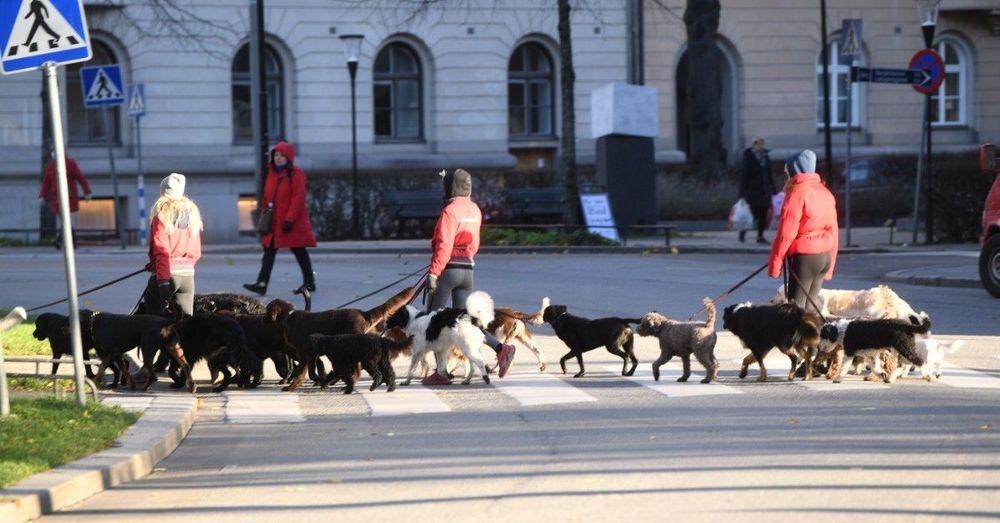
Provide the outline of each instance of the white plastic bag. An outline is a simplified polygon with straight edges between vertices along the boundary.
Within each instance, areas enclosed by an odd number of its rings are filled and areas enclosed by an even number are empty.
[[[729,229],[734,230],[754,229],[754,219],[750,207],[745,200],[741,198],[732,206],[729,217],[728,224]]]
[[[780,217],[782,208],[786,192],[781,191],[771,197],[771,212],[769,216],[769,229],[773,224],[776,228],[776,224]]]

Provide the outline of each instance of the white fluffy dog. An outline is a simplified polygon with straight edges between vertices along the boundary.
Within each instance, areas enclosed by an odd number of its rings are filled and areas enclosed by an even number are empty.
[[[437,372],[443,376],[447,375],[449,358],[453,347],[457,348],[471,365],[462,384],[469,384],[477,369],[486,383],[490,382],[480,351],[485,341],[484,328],[494,320],[494,307],[492,298],[485,292],[475,291],[467,299],[464,309],[448,308],[427,312],[422,312],[411,305],[406,306],[390,317],[386,324],[387,329],[398,327],[404,331],[406,336],[414,336],[411,348],[411,362],[407,377],[401,385],[409,385],[426,354],[430,352],[435,355]]]
[[[819,297],[822,315],[849,318],[885,319],[908,319],[912,316],[919,316],[910,305],[891,289],[883,284],[869,289],[856,291],[852,290],[821,289]],[[771,301],[772,305],[786,302],[783,287],[779,287],[776,294]]]
[[[917,339],[915,349],[916,353],[925,361],[925,368],[934,379],[940,379],[946,354],[952,354],[960,350],[964,344],[963,340],[946,341],[927,338],[929,339]],[[914,365],[908,361],[901,360],[900,365],[897,371],[900,376],[905,376],[913,370]]]

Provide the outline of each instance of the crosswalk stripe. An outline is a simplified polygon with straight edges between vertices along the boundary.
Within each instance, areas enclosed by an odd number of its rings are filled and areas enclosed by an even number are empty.
[[[247,423],[259,424],[274,423],[298,423],[306,421],[301,413],[298,394],[281,392],[255,391],[227,391],[223,394],[226,399],[225,412],[227,422],[236,424]]]
[[[385,416],[449,412],[453,410],[437,396],[435,391],[417,384],[407,386],[398,386],[393,393],[387,393],[383,387],[371,393],[366,388],[361,392],[370,409],[372,416]]]
[[[598,401],[596,398],[549,372],[535,372],[511,373],[502,379],[496,378],[491,382],[497,390],[512,398],[524,406],[534,406]]]
[[[1000,388],[1000,378],[986,373],[956,366],[945,364],[942,370],[942,375],[939,381],[947,385],[957,388],[977,388],[996,389]]]
[[[716,395],[743,394],[740,390],[733,387],[714,382],[707,384],[699,383],[705,376],[704,372],[698,372],[693,369],[688,382],[676,382],[683,372],[680,364],[669,363],[661,367],[660,381],[653,381],[651,366],[641,366],[637,368],[633,376],[623,377],[628,380],[639,384],[668,397],[682,397]],[[606,369],[617,374],[621,372],[621,366],[606,366]]]
[[[125,410],[137,412],[144,412],[149,406],[153,400],[153,396],[134,396],[116,395],[114,396],[107,396],[101,399],[102,404],[113,406],[118,406]]]
[[[795,377],[794,384],[817,392],[831,392],[857,390],[871,390],[890,389],[890,385],[880,381],[876,382],[866,381],[850,374],[840,383],[835,383],[826,379],[825,375],[814,375],[813,381],[805,381],[800,377]],[[791,361],[783,354],[772,351],[765,359],[765,364],[770,382],[776,379],[785,380],[791,367]],[[757,364],[751,364],[747,379],[756,378],[758,370]],[[739,364],[743,359],[733,361]]]

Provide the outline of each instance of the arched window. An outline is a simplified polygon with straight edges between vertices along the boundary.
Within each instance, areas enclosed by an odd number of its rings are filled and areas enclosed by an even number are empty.
[[[554,66],[548,52],[538,43],[529,42],[519,46],[511,56],[508,69],[508,107],[509,133],[512,137],[554,136]]]
[[[234,142],[247,142],[253,140],[253,126],[251,106],[250,44],[245,44],[237,52],[232,65],[232,121]],[[267,130],[266,136],[269,142],[280,140],[285,137],[284,118],[284,91],[282,66],[279,56],[271,46],[265,44],[264,63],[265,75]]]
[[[945,77],[940,87],[931,97],[931,119],[934,124],[966,124],[966,116],[968,73],[968,61],[964,47],[953,39],[943,39],[936,46],[936,50],[945,63]]]
[[[828,45],[830,88],[830,117],[832,126],[846,126],[847,122],[849,75],[850,64],[840,62],[838,37],[834,37]],[[822,52],[820,52],[816,65],[817,89],[817,119],[818,125],[823,125],[823,87],[822,64]],[[858,83],[854,83],[853,86],[851,123],[853,127],[860,127],[861,92]],[[864,59],[858,59],[856,65],[862,65]]]
[[[68,141],[70,145],[103,144],[107,142],[109,132],[114,143],[120,143],[121,139],[120,118],[120,110],[118,106],[109,107],[111,126],[107,127],[103,108],[86,109],[84,105],[80,69],[85,66],[112,64],[118,63],[118,59],[109,46],[96,39],[92,39],[91,45],[92,51],[92,59],[87,62],[77,63],[66,66],[66,98],[68,127],[67,131]]]
[[[418,140],[422,138],[422,71],[418,55],[409,45],[399,42],[393,42],[384,47],[379,53],[374,63],[373,82],[374,124],[375,138],[380,139]]]

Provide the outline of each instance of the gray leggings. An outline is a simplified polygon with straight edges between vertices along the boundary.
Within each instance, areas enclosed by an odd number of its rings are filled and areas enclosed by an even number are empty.
[[[821,312],[816,310],[806,297],[808,295],[816,306],[820,306],[819,295],[826,274],[830,268],[830,253],[820,254],[797,254],[789,256],[789,294],[797,305],[810,311]],[[801,286],[797,283],[801,281]]]
[[[437,290],[431,297],[427,310],[431,311],[447,307],[450,298],[452,308],[464,308],[467,299],[474,289],[474,268],[446,267],[437,280]],[[494,336],[485,331],[486,343],[498,353],[503,344]]]
[[[193,315],[193,309],[195,290],[194,279],[194,275],[187,275],[171,274],[171,286],[173,293],[173,300],[186,315]],[[155,274],[150,279],[147,288],[145,302],[151,305],[153,313],[163,313],[159,306],[160,302],[158,288]]]

